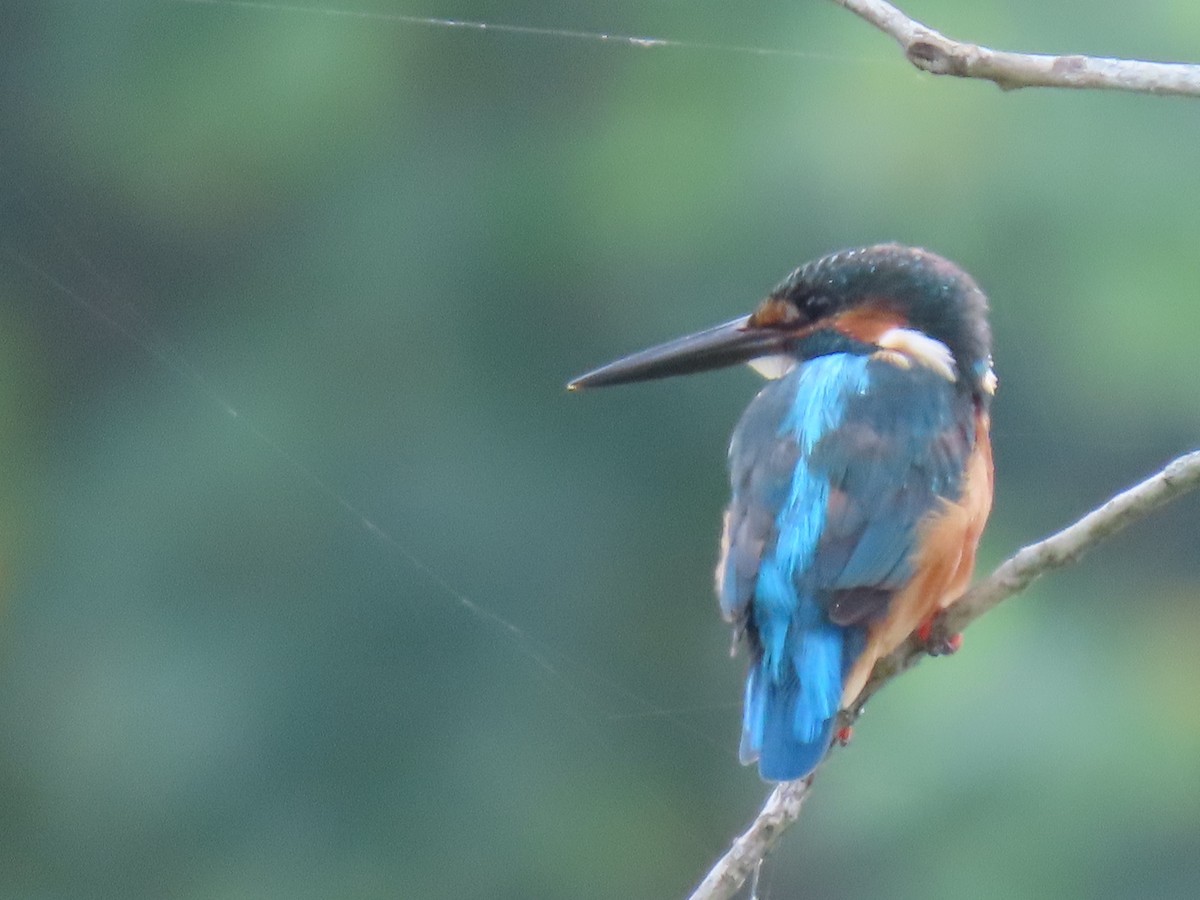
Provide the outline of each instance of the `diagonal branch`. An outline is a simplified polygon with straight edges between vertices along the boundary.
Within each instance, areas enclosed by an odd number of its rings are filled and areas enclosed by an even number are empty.
[[[1067,55],[1026,54],[995,50],[975,44],[953,40],[913,19],[883,0],[833,0],[896,40],[913,66],[933,74],[990,80],[1002,88],[1045,87],[1121,90],[1146,94],[1200,96],[1200,65]]]
[[[912,637],[879,663],[854,707],[843,712],[843,724],[851,724],[859,717],[867,700],[884,686],[928,654],[928,646],[940,644],[950,635],[960,631],[1004,600],[1022,591],[1043,574],[1077,561],[1089,549],[1172,500],[1200,487],[1200,449],[1179,457],[1156,474],[1112,498],[1071,525],[1045,539],[1023,548],[961,597],[936,621],[932,640],[925,642]],[[732,897],[798,816],[811,787],[815,773],[805,779],[777,785],[749,829],[738,837],[691,896],[691,900],[722,900]]]

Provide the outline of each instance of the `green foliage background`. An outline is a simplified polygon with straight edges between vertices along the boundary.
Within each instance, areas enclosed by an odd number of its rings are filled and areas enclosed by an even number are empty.
[[[999,495],[982,562],[994,563],[1196,444],[1200,261],[1200,102],[1098,93],[1015,92],[915,73],[888,40],[829,2],[607,1],[588,3],[293,0],[285,8],[200,2],[9,3],[0,14],[0,522],[5,608],[0,623],[0,896],[18,898],[679,897],[754,812],[767,789],[735,761],[742,662],[732,662],[710,588],[728,433],[757,381],[740,371],[570,397],[566,378],[626,351],[740,314],[794,265],[835,248],[891,239],[928,246],[963,264],[992,295],[1001,390],[994,415]],[[956,659],[925,664],[878,698],[763,875],[763,897],[1192,898],[1200,894],[1199,503],[1190,498],[982,620]],[[908,10],[953,34],[1011,48],[1169,59],[1200,58],[1200,5],[1188,2],[912,1]],[[796,58],[437,28],[341,12],[424,15],[805,51]]]

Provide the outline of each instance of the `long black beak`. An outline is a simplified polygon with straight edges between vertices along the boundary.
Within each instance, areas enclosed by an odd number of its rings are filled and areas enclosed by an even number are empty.
[[[783,351],[788,335],[774,328],[757,328],[749,325],[750,316],[744,316],[727,323],[635,353],[582,375],[568,383],[567,388],[572,391],[693,373],[747,362],[758,357]]]

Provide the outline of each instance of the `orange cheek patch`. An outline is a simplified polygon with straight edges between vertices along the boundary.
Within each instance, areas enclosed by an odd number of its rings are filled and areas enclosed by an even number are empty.
[[[799,322],[800,314],[796,307],[788,301],[776,298],[768,298],[761,303],[751,316],[748,323],[751,327],[762,328],[778,328]]]
[[[867,300],[862,304],[838,315],[831,320],[832,327],[851,338],[864,343],[875,344],[881,336],[892,329],[905,327],[908,323],[903,316],[896,312]]]
[[[836,315],[810,322],[806,320],[793,304],[784,300],[772,297],[764,300],[749,318],[748,326],[756,328],[796,329],[791,334],[799,339],[820,329],[831,328],[852,339],[867,344],[876,344],[882,336],[890,331],[907,327],[907,319],[882,301],[877,302],[868,297],[863,303]]]

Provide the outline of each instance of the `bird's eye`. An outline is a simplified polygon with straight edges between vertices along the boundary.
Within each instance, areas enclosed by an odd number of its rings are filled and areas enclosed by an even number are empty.
[[[833,308],[833,301],[829,296],[822,294],[815,294],[807,299],[805,305],[806,311],[813,320],[818,319],[826,315]]]

